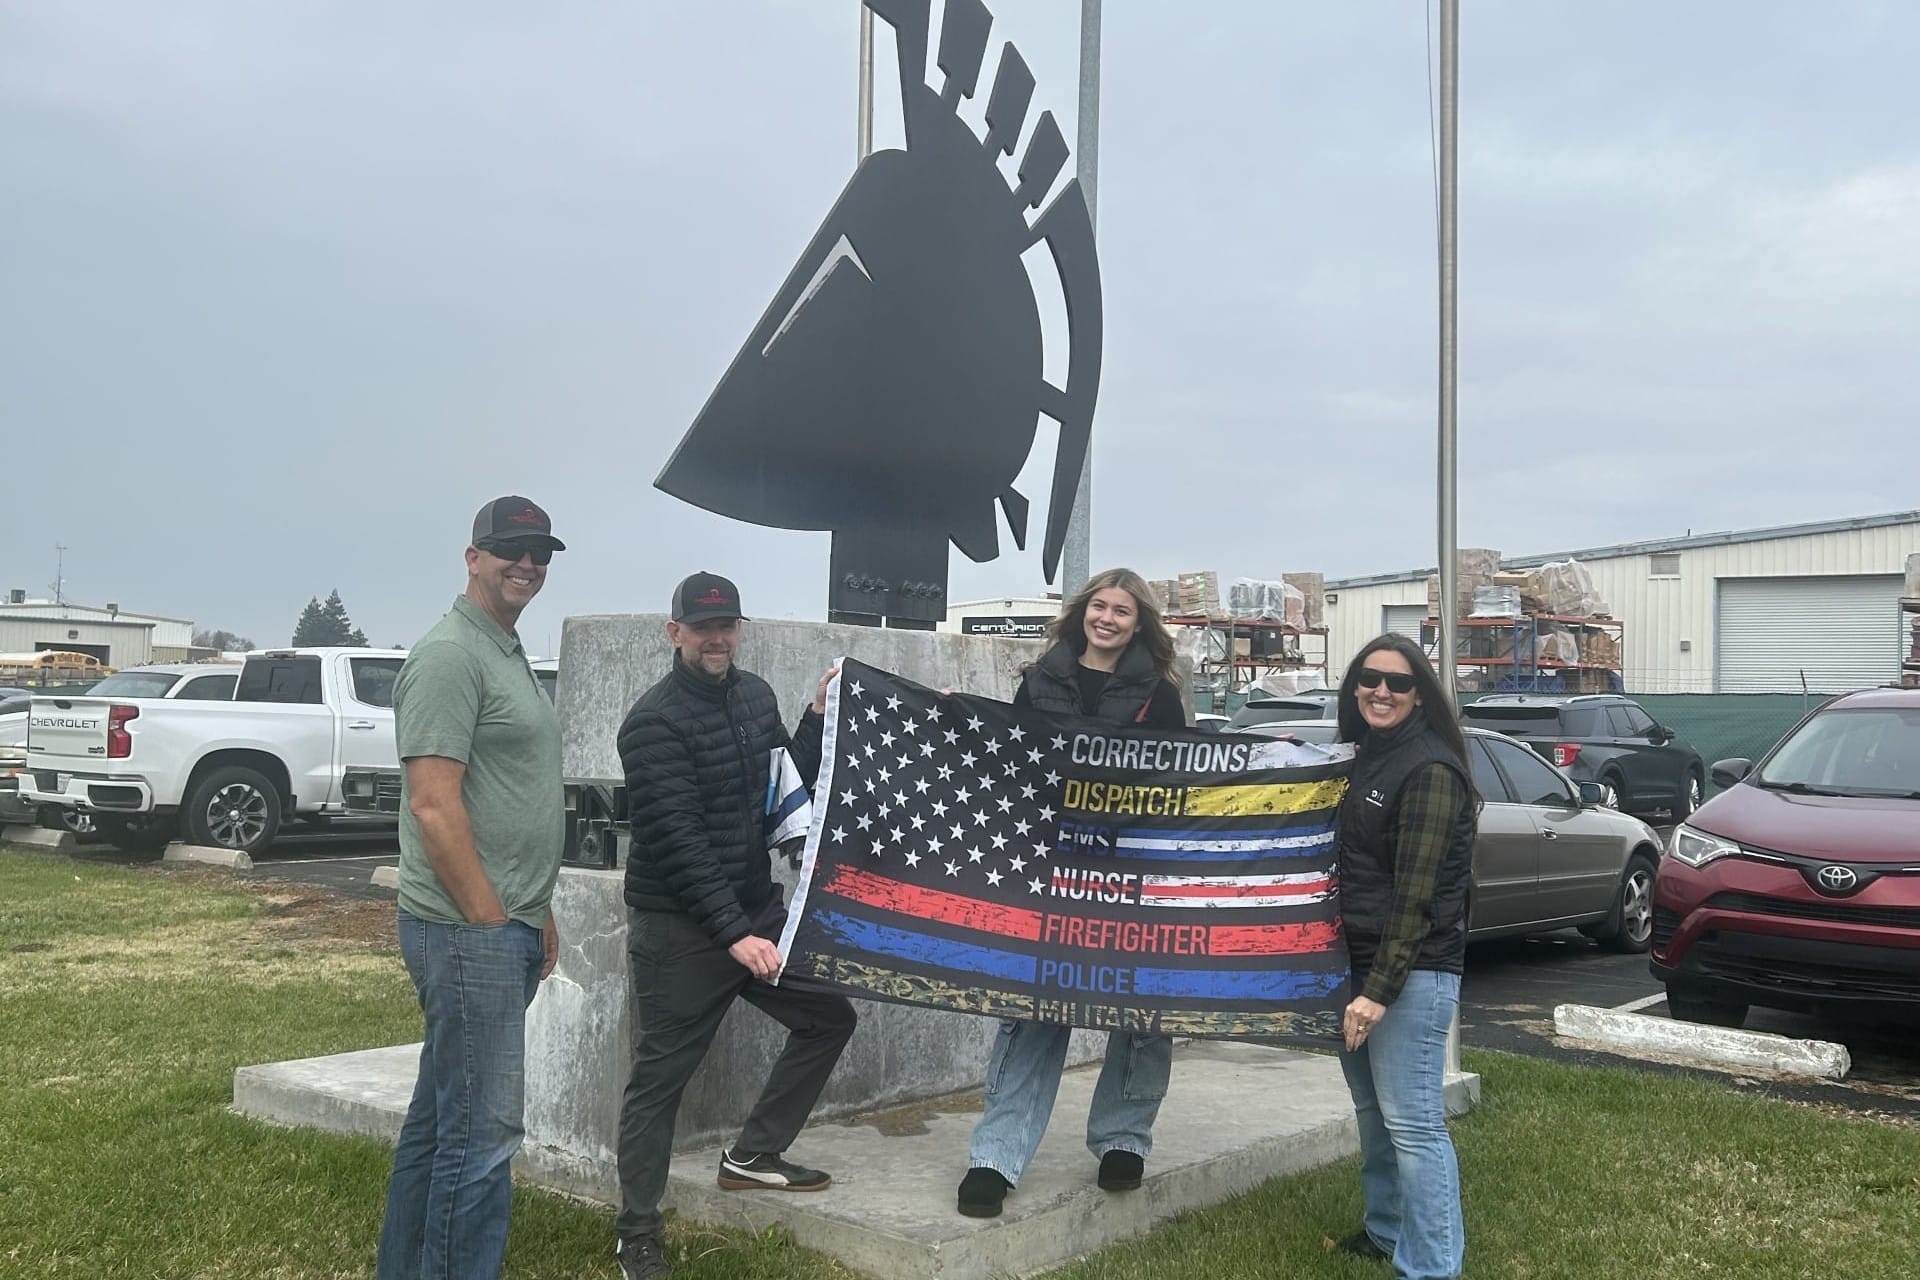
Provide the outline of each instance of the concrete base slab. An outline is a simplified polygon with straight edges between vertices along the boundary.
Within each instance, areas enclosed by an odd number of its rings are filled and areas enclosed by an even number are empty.
[[[1083,1145],[1085,1120],[1098,1067],[1067,1071],[1047,1136],[1000,1219],[960,1218],[953,1203],[980,1100],[968,1093],[807,1128],[793,1147],[794,1159],[833,1172],[836,1184],[826,1192],[808,1195],[722,1192],[715,1183],[718,1147],[693,1149],[675,1156],[666,1204],[690,1220],[731,1227],[783,1226],[801,1244],[839,1258],[852,1268],[889,1280],[974,1280],[1031,1274],[1137,1235],[1174,1216],[1219,1202],[1273,1177],[1320,1166],[1358,1150],[1351,1103],[1336,1058],[1240,1043],[1198,1042],[1181,1044],[1141,1190],[1111,1195],[1094,1187],[1095,1160]],[[392,1140],[411,1092],[417,1044],[332,1057],[243,1068],[235,1074],[235,1109],[245,1115]],[[516,1166],[531,1181],[610,1204],[617,1198],[615,1172],[607,1163],[528,1144]],[[1477,1076],[1450,1080],[1450,1100],[1460,1104],[1477,1091]]]
[[[62,852],[70,851],[78,847],[75,836],[70,832],[35,826],[10,826],[0,830],[0,842],[26,848]]]
[[[374,886],[397,891],[399,884],[399,870],[397,866],[388,865],[375,868],[371,875],[371,882]]]
[[[254,864],[246,852],[219,847],[184,844],[170,844],[165,848],[162,858],[163,862],[191,862],[237,870],[251,870]]]
[[[1711,1067],[1756,1070],[1829,1079],[1843,1079],[1852,1066],[1846,1046],[1828,1042],[1790,1038],[1774,1034],[1697,1024],[1639,1014],[1570,1004],[1557,1006],[1554,1012],[1555,1033],[1622,1053],[1650,1053]]]

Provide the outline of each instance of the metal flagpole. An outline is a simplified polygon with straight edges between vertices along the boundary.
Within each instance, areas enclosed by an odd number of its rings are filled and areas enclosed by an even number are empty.
[[[860,5],[856,164],[864,161],[872,150],[873,95],[873,15],[863,0]]]
[[[1458,0],[1440,0],[1440,158],[1438,498],[1437,502],[1439,567],[1438,666],[1443,690],[1457,707],[1457,541],[1457,208]]]
[[[1439,604],[1438,631],[1439,676],[1448,701],[1457,708],[1457,470],[1457,162],[1458,121],[1458,0],[1440,0],[1440,99],[1439,388],[1438,479]],[[1460,1075],[1460,1019],[1456,1008],[1446,1044],[1445,1073],[1450,1078]]]
[[[1097,190],[1100,67],[1101,0],[1082,0],[1080,34],[1079,83],[1075,156],[1077,178],[1083,191],[1089,215],[1097,230],[1096,194]],[[1071,598],[1090,577],[1090,539],[1092,451],[1090,447],[1083,462],[1064,542],[1061,587],[1063,597]]]

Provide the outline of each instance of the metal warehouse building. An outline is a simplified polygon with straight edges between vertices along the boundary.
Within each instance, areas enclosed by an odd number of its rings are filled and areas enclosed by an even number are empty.
[[[14,590],[0,607],[0,652],[32,653],[54,649],[86,653],[113,667],[122,668],[158,662],[176,662],[189,660],[193,621],[125,612],[112,603],[103,607],[45,600],[27,600],[23,591]]]
[[[1598,594],[1623,626],[1621,676],[1628,692],[1801,692],[1832,693],[1887,683],[1897,677],[1903,642],[1899,604],[1906,556],[1920,550],[1920,510],[1853,519],[1673,538],[1502,560],[1503,570],[1520,570],[1571,557],[1589,568]],[[1418,636],[1427,611],[1427,579],[1432,569],[1328,581],[1326,616],[1330,673],[1335,678],[1364,643],[1385,630]]]

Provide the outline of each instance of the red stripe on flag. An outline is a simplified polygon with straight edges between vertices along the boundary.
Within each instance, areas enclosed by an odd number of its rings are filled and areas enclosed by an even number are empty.
[[[1242,926],[1234,925],[1210,926],[1208,938],[1208,954],[1214,956],[1292,954],[1329,949],[1339,937],[1339,926],[1331,921],[1310,923]]]
[[[906,883],[848,866],[836,867],[832,878],[821,890],[869,906],[1009,938],[1039,940],[1043,915],[1035,911],[983,901],[962,895]]]

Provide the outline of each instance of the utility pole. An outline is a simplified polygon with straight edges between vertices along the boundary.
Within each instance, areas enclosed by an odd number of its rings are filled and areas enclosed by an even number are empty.
[[[67,548],[62,544],[56,544],[55,550],[57,558],[56,577],[52,585],[56,607],[64,605],[64,553]]]
[[[1081,0],[1079,83],[1075,156],[1076,176],[1081,185],[1090,218],[1097,231],[1098,128],[1099,124],[1101,0]],[[1090,538],[1092,450],[1090,446],[1083,462],[1064,542],[1061,590],[1063,598],[1070,599],[1090,577]]]
[[[856,165],[864,161],[872,150],[873,99],[873,56],[874,42],[873,14],[862,0],[860,6],[859,40]]]

